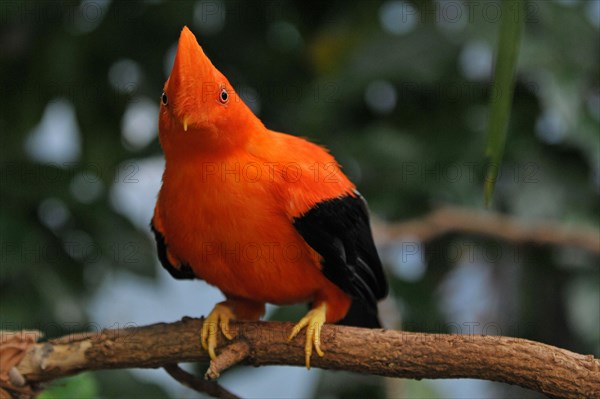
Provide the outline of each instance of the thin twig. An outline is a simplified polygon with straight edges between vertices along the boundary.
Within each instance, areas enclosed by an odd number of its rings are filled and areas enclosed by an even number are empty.
[[[221,351],[217,358],[211,361],[209,369],[206,371],[205,378],[209,380],[216,380],[223,371],[243,361],[248,357],[250,349],[248,343],[244,340],[238,340],[224,347]]]
[[[162,367],[172,377],[183,385],[198,392],[208,395],[215,398],[224,399],[240,399],[238,396],[232,393],[214,381],[209,381],[198,378],[182,369],[176,364],[168,364]]]
[[[377,240],[381,245],[392,244],[400,239],[410,237],[425,243],[445,234],[452,232],[485,236],[517,244],[530,243],[541,245],[548,245],[580,248],[595,254],[600,254],[600,230],[589,227],[576,227],[557,223],[543,222],[531,222],[527,223],[514,217],[489,212],[449,207],[443,207],[417,219],[394,224],[374,223],[374,231]]]

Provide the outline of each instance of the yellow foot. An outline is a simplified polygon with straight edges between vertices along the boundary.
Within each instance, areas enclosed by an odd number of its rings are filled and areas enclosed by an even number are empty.
[[[204,321],[201,332],[201,340],[203,348],[208,351],[210,358],[214,360],[216,357],[215,350],[217,346],[218,326],[225,337],[230,340],[233,338],[229,331],[229,322],[231,319],[235,319],[235,315],[229,307],[222,303],[218,303],[213,309],[206,319]]]
[[[323,303],[311,310],[296,324],[288,338],[288,342],[292,340],[304,327],[307,327],[306,332],[305,355],[305,361],[307,369],[310,369],[310,360],[312,353],[313,345],[318,355],[322,357],[324,353],[320,348],[320,337],[321,329],[326,319],[326,304]]]

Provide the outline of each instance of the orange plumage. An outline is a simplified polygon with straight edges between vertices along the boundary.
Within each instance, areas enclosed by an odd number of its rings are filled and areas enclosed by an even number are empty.
[[[365,204],[354,186],[342,172],[334,158],[323,148],[300,138],[268,130],[237,95],[227,79],[211,64],[191,32],[183,27],[173,68],[162,95],[159,122],[159,138],[167,161],[152,223],[162,264],[177,278],[202,278],[221,290],[228,299],[214,309],[207,321],[219,324],[223,333],[229,338],[228,321],[233,318],[255,320],[263,314],[265,303],[284,304],[307,302],[313,307],[302,326],[300,322],[292,335],[307,325],[306,358],[308,367],[313,345],[320,355],[319,331],[322,324],[341,321],[347,315],[352,303],[364,303],[370,315],[364,325],[374,327],[377,323],[375,303],[387,293],[387,285],[372,241]],[[216,334],[207,330],[202,333],[203,344],[214,358]]]

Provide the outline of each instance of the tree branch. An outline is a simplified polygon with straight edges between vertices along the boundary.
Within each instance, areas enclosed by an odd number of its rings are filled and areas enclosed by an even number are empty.
[[[527,224],[523,221],[509,216],[488,212],[449,207],[442,207],[421,218],[410,221],[388,225],[374,223],[374,232],[379,243],[383,244],[396,241],[401,237],[413,237],[423,242],[427,242],[438,237],[451,232],[457,232],[490,237],[513,243],[532,243],[540,245],[569,246],[583,249],[596,254],[600,254],[600,230],[590,228],[572,227],[554,223],[537,223]]]
[[[600,360],[544,344],[522,339],[496,336],[428,334],[375,329],[374,330],[332,325],[325,325],[322,332],[322,347],[326,353],[324,357],[313,356],[311,363],[314,367],[405,378],[476,378],[518,385],[558,398],[600,397]],[[34,344],[16,367],[29,384],[51,380],[87,370],[119,368],[154,368],[181,362],[207,361],[209,356],[200,346],[199,333],[203,320],[184,317],[183,321],[116,330],[106,330],[96,334],[62,338],[45,343]],[[212,362],[213,376],[209,368],[208,377],[215,377],[225,368],[239,361],[255,366],[268,365],[304,365],[304,338],[302,334],[288,344],[287,337],[293,324],[276,322],[232,322],[231,331],[237,338],[224,344],[222,338],[219,353],[228,359],[218,358]]]
[[[183,385],[189,387],[189,388],[216,398],[225,399],[240,399],[239,397],[233,394],[213,381],[209,381],[200,379],[182,369],[176,364],[170,364],[163,367],[168,374]]]

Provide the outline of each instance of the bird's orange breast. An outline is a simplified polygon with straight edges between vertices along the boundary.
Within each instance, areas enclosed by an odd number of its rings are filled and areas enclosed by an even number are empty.
[[[292,303],[310,300],[318,289],[328,282],[320,271],[320,256],[307,245],[295,228],[284,210],[286,206],[296,206],[282,203],[286,199],[279,187],[282,171],[273,164],[239,154],[227,159],[181,164],[172,169],[167,165],[157,209],[163,222],[164,233],[170,252],[178,259],[189,264],[197,276],[218,287],[227,295],[278,304]]]

